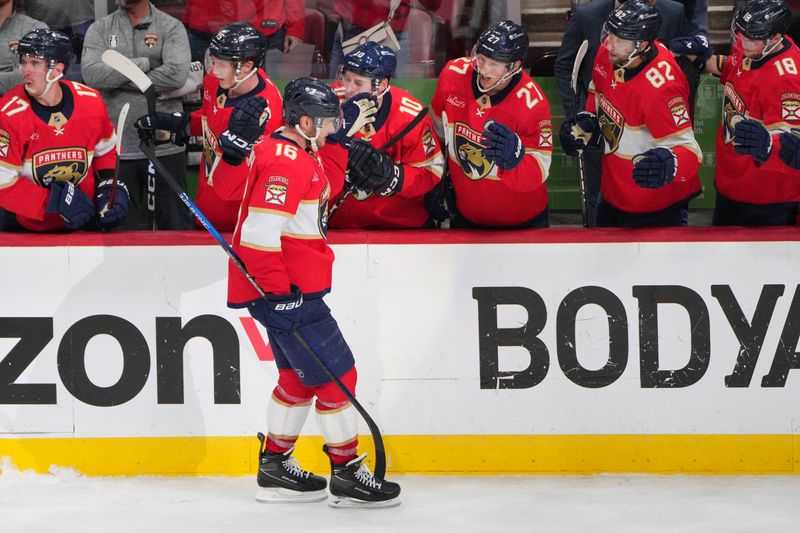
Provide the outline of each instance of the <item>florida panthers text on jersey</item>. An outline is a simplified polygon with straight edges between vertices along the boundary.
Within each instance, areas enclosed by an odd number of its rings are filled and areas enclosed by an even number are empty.
[[[316,159],[291,140],[280,135],[281,129],[254,146],[249,162],[249,171],[232,246],[262,290],[268,293],[289,294],[291,285],[297,285],[307,296],[324,294],[330,290],[334,256],[326,239],[328,204],[330,188],[326,175]],[[234,264],[229,262],[228,306],[241,307],[260,298],[259,294]]]
[[[617,69],[611,64],[605,43],[601,44],[594,63],[587,110],[596,113],[604,140],[601,180],[601,192],[603,199],[616,208],[629,213],[644,213],[658,211],[690,198],[700,192],[698,172],[702,159],[701,150],[694,136],[689,110],[689,90],[686,78],[667,48],[657,41],[641,66],[631,69]],[[642,188],[632,178],[634,156],[658,147],[671,149],[677,158],[676,173],[673,182],[657,189]]]
[[[247,173],[243,168],[230,166],[223,161],[218,141],[219,136],[227,129],[230,116],[237,103],[244,99],[260,96],[266,99],[264,135],[270,135],[280,126],[282,119],[282,100],[278,89],[262,70],[258,68],[259,84],[247,94],[235,97],[228,97],[228,91],[220,88],[218,79],[210,75],[204,76],[202,108],[192,114],[192,133],[203,135],[203,159],[198,178],[197,206],[219,231],[230,231],[234,229],[246,179]]]
[[[442,124],[441,135],[446,144],[449,171],[459,212],[468,220],[481,225],[498,226],[516,225],[531,220],[547,207],[547,192],[545,182],[549,174],[553,145],[553,137],[549,103],[537,83],[524,72],[517,74],[506,88],[492,96],[482,94],[476,89],[475,70],[470,58],[464,57],[449,62],[441,73],[431,105],[435,122]],[[507,126],[519,136],[525,148],[525,156],[519,166],[505,171],[484,157],[482,140],[485,123],[490,120],[497,121]]]
[[[58,180],[71,182],[93,199],[95,190],[95,171],[114,168],[116,157],[114,130],[99,92],[77,82],[60,82],[64,95],[60,109],[46,108],[29,97],[22,84],[13,88],[0,99],[0,207],[15,213],[21,225],[33,231],[46,231],[66,228],[64,221],[57,213],[45,213],[51,182]]]
[[[400,191],[390,196],[371,194],[363,196],[355,194],[344,202],[331,218],[331,228],[364,229],[419,228],[428,221],[429,216],[424,204],[424,196],[440,182],[444,168],[444,161],[430,118],[426,117],[387,151],[386,155],[403,167],[403,185]],[[424,108],[416,98],[402,89],[392,86],[383,97],[382,104],[375,121],[356,133],[355,137],[367,140],[379,150],[398,135]],[[340,145],[328,143],[320,151],[333,190],[332,203],[342,194],[347,153]],[[346,98],[341,83],[337,82],[332,85],[342,101]]]
[[[743,57],[741,48],[735,47],[723,68],[720,83],[724,86],[723,107],[723,121],[717,133],[715,183],[717,190],[726,197],[739,202],[762,204],[795,201],[800,201],[800,174],[780,161],[780,133],[789,131],[793,128],[800,128],[800,51],[795,43],[788,37],[784,37],[783,47],[780,51],[760,61],[752,61]],[[773,148],[768,160],[759,166],[750,155],[739,155],[734,150],[731,119],[738,115],[758,120],[772,133]]]

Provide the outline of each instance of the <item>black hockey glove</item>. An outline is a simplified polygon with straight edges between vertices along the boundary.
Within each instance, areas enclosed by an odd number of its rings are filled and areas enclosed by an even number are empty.
[[[95,205],[98,210],[97,219],[98,226],[102,229],[110,229],[119,225],[125,220],[129,205],[129,194],[127,188],[124,183],[118,180],[115,186],[112,180],[106,180],[101,182],[96,186],[95,197]],[[116,187],[116,192],[112,201],[109,205],[110,196]]]
[[[184,145],[187,140],[190,136],[189,127],[189,115],[181,113],[173,113],[157,112],[152,115],[145,115],[137,119],[134,124],[141,142],[148,144],[155,139],[157,144],[163,144],[167,142],[171,142],[180,146]],[[156,134],[156,130],[162,130],[170,133],[169,138],[163,140],[159,140]]]
[[[94,218],[95,212],[95,207],[90,198],[80,189],[75,187],[71,182],[61,181],[54,181],[50,187],[50,194],[46,208],[46,212],[51,213],[58,213],[65,221],[70,230],[75,230],[80,229]]]
[[[641,187],[651,189],[659,188],[673,182],[677,169],[677,158],[672,150],[664,148],[655,148],[634,156],[633,180]]]
[[[795,129],[793,128],[791,133],[787,132],[782,133],[780,136],[781,147],[779,152],[779,156],[786,165],[797,170],[800,170],[800,129]]]
[[[381,154],[377,152],[368,141],[357,139],[353,139],[348,150],[348,158],[346,180],[347,184],[366,194],[373,192],[376,188],[383,184],[385,180],[382,174],[383,160]]]
[[[669,42],[669,50],[678,55],[697,56],[693,61],[694,66],[701,72],[705,71],[707,61],[713,54],[713,49],[710,45],[708,39],[703,35],[697,35],[689,37],[681,37],[673,39]]]
[[[263,132],[267,117],[264,113],[267,103],[263,97],[258,96],[245,99],[237,103],[228,121],[228,128],[219,136],[219,145],[222,152],[222,158],[228,164],[234,166],[239,165],[252,150],[252,145],[256,142]]]
[[[344,123],[339,130],[327,136],[327,140],[349,147],[352,137],[365,126],[375,121],[375,116],[378,110],[377,105],[377,99],[368,93],[360,93],[345,101],[341,106]]]
[[[750,119],[744,119],[736,123],[733,132],[733,137],[734,149],[737,154],[751,156],[756,162],[761,164],[767,161],[772,150],[772,139],[770,133],[763,124],[756,120]]]
[[[289,333],[293,331],[301,325],[301,319],[303,311],[303,294],[297,286],[291,285],[292,292],[288,294],[268,294],[264,297],[268,305],[269,311],[266,317],[266,327],[281,332]]]
[[[483,151],[484,157],[491,162],[495,162],[497,166],[504,170],[511,170],[520,164],[525,154],[524,148],[521,140],[518,135],[505,125],[499,122],[493,121],[489,121],[485,126],[483,133],[482,143],[486,147]]]
[[[559,135],[562,147],[567,155],[576,156],[582,150],[588,146],[599,146],[602,140],[598,118],[593,113],[585,112],[580,112],[576,116],[564,121],[560,129]]]

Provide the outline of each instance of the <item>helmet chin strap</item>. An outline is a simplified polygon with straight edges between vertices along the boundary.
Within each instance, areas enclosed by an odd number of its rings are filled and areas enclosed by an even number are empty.
[[[234,84],[229,90],[235,89],[242,83],[251,77],[256,73],[258,67],[254,66],[249,73],[242,78],[237,78],[241,73],[242,62],[237,62],[235,67],[234,80]]]
[[[644,50],[640,50],[641,41],[636,41],[634,44],[633,51],[629,54],[627,59],[625,63],[617,68],[627,69],[634,61],[644,53]]]
[[[45,78],[46,84],[44,89],[40,95],[37,96],[44,97],[47,92],[49,91],[53,84],[63,77],[63,72],[58,74],[55,78],[51,79],[50,76],[54,69],[52,65],[47,72]]]
[[[777,39],[771,44],[766,44],[769,40],[765,41],[765,46],[759,58],[758,58],[753,61],[760,61],[767,57],[775,51],[780,44],[782,44],[783,38]]]
[[[314,137],[310,137],[305,134],[302,130],[299,124],[295,124],[294,126],[297,132],[305,139],[309,142],[313,152],[316,154],[320,148],[317,145],[316,141],[319,137],[320,133],[320,128],[316,124],[316,119],[314,119],[315,134]]]

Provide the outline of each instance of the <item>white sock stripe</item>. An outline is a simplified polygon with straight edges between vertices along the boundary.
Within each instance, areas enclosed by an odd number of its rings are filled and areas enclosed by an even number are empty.
[[[346,443],[355,440],[358,434],[358,418],[356,410],[349,402],[344,408],[337,410],[322,411],[316,410],[319,427],[326,442],[333,445],[337,445],[337,443]]]

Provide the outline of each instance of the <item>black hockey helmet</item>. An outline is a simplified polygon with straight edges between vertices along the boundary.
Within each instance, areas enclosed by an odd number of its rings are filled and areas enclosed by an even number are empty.
[[[734,17],[733,30],[740,33],[750,40],[767,40],[777,34],[783,34],[787,29],[792,18],[792,14],[784,0],[750,0],[738,9]]]
[[[212,56],[237,63],[242,63],[248,60],[252,60],[257,68],[262,64],[266,51],[266,42],[264,36],[251,24],[244,22],[234,22],[223,27],[212,39],[209,45],[209,52]]]
[[[479,36],[474,49],[474,54],[479,53],[499,62],[512,63],[518,60],[522,61],[527,53],[529,42],[527,32],[519,25],[510,20],[505,20],[493,24]]]
[[[632,41],[648,41],[652,43],[656,38],[661,25],[661,15],[657,8],[645,0],[628,0],[608,15],[605,30],[621,39]]]
[[[54,67],[56,63],[63,63],[65,70],[68,66],[73,55],[73,46],[71,40],[64,34],[60,32],[48,29],[36,29],[26,34],[21,38],[17,47],[16,52],[20,58],[24,56],[29,56],[41,58],[47,60],[50,68]]]
[[[373,79],[377,79],[390,78],[394,73],[397,63],[396,55],[392,48],[369,41],[367,41],[345,56],[342,70],[347,71]]]
[[[340,113],[339,98],[331,87],[326,83],[316,78],[310,77],[299,77],[289,82],[285,88],[283,98],[283,118],[288,125],[297,125],[302,116],[308,116],[315,119],[338,117]]]

